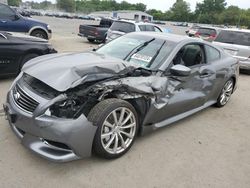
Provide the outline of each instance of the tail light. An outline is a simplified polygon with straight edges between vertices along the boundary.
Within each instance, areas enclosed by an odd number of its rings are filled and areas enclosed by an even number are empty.
[[[197,37],[199,37],[201,34],[202,33],[196,32],[195,35]]]
[[[210,38],[216,38],[217,35],[216,34],[212,34],[211,33]]]

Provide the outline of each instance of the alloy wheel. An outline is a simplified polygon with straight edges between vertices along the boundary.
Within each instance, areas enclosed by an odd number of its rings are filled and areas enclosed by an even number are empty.
[[[219,100],[221,105],[224,106],[229,100],[231,96],[233,89],[233,82],[234,81],[231,80],[227,81],[227,82],[223,88],[222,92],[220,96],[220,99]]]
[[[110,153],[111,154],[118,154],[122,152],[128,148],[131,144],[132,143],[135,136],[136,130],[136,119],[134,113],[129,109],[125,107],[121,107],[112,111],[107,117],[104,121],[101,132],[101,141],[102,145],[106,152]]]

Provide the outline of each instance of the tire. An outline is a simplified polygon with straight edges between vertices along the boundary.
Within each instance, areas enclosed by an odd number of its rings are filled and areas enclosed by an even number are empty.
[[[227,104],[231,97],[233,91],[234,85],[234,81],[232,78],[230,79],[225,83],[217,100],[217,104],[216,102],[215,106],[220,108],[221,107],[225,106]]]
[[[25,55],[23,59],[22,60],[21,64],[20,65],[19,72],[20,72],[24,64],[30,60],[34,58],[40,56],[38,54],[32,53],[33,54],[29,54]]]
[[[96,39],[91,39],[89,38],[87,39],[88,41],[93,43],[95,40]]]
[[[126,153],[130,149],[133,144],[137,134],[138,128],[138,119],[136,111],[133,106],[129,103],[123,100],[113,98],[102,101],[95,106],[90,112],[88,116],[88,120],[92,122],[96,126],[98,127],[94,138],[93,147],[93,152],[99,156],[108,159],[112,159],[120,157]],[[119,115],[123,114],[123,116]]]
[[[35,30],[31,32],[31,36],[38,37],[39,38],[46,39],[47,41],[48,38],[47,33],[45,31],[41,30]]]

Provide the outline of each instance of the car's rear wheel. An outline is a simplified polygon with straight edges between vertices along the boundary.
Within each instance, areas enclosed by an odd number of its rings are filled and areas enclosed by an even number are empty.
[[[88,116],[89,121],[93,122],[94,126],[98,126],[94,140],[93,146],[93,150],[98,156],[103,157],[109,159],[117,158],[121,156],[127,152],[131,147],[135,139],[137,133],[138,127],[138,121],[137,114],[133,106],[129,103],[123,100],[117,99],[109,99],[102,101],[95,106],[91,111]]]
[[[41,30],[35,30],[31,33],[31,37],[32,36],[40,38],[45,39],[47,40],[48,38],[47,34],[45,34],[47,33]]]
[[[225,84],[226,85],[224,85],[219,97],[218,97],[216,105],[218,107],[222,107],[226,105],[230,99],[233,91],[234,85],[234,81],[233,79],[229,79]]]

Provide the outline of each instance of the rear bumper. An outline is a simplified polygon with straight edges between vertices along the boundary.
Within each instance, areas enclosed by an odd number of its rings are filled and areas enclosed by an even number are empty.
[[[87,38],[88,39],[98,40],[102,41],[106,38],[103,36],[97,35],[99,36],[90,35],[79,33],[78,32],[78,36]]]
[[[92,150],[92,145],[94,137],[97,127],[93,126],[91,122],[88,121],[86,117],[82,115],[77,119],[66,119],[49,116],[44,114],[38,116],[34,116],[35,112],[39,110],[40,106],[42,106],[45,104],[40,104],[35,111],[33,115],[24,111],[16,104],[11,90],[8,94],[6,103],[4,105],[4,110],[8,121],[12,129],[16,136],[20,139],[22,144],[28,149],[42,157],[55,162],[65,162],[91,156]]]

